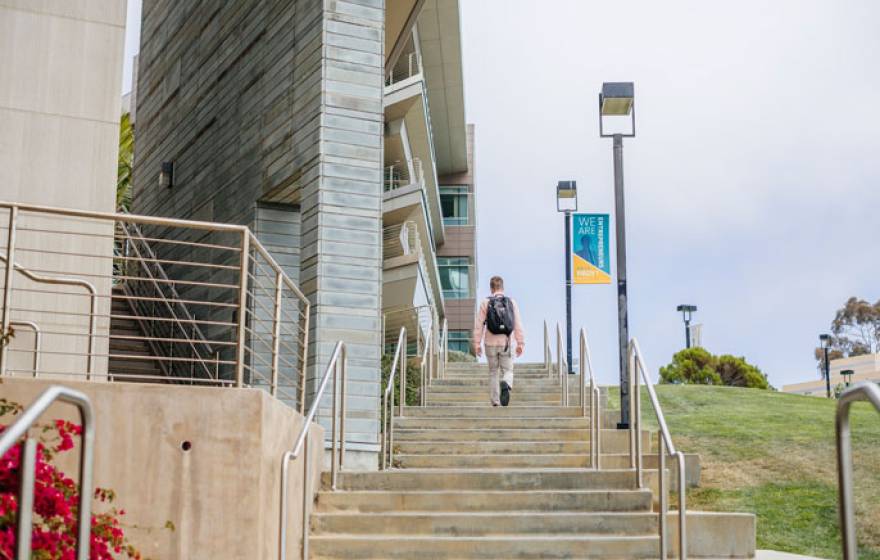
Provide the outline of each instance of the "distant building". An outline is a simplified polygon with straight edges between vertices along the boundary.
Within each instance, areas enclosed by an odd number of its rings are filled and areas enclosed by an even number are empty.
[[[853,370],[853,375],[850,382],[854,384],[868,381],[880,383],[880,353],[833,360],[830,361],[830,383],[832,392],[837,385],[846,383],[840,371]],[[782,386],[782,391],[787,393],[826,397],[826,383],[824,379],[817,376],[814,380]]]

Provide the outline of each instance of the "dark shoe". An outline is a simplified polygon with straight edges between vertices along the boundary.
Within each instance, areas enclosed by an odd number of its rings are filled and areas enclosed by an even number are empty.
[[[502,381],[500,384],[500,397],[501,405],[506,407],[509,403],[510,397],[510,387],[506,382]]]

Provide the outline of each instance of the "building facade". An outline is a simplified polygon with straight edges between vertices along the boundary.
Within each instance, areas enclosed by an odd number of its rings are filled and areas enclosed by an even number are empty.
[[[830,360],[829,370],[830,374],[830,386],[833,394],[836,387],[840,385],[846,386],[847,382],[854,384],[865,382],[880,383],[880,353],[876,353],[834,360]],[[825,397],[827,392],[826,383],[823,377],[818,379],[783,386],[782,391],[787,393]],[[848,370],[853,372],[850,379],[845,378],[841,373]]]
[[[374,467],[379,432],[380,362],[388,334],[405,325],[415,347],[439,336],[439,326],[447,315],[438,255],[448,243],[451,227],[444,225],[440,179],[469,172],[469,163],[464,110],[458,0],[251,0],[227,3],[144,0],[137,84],[137,131],[132,209],[134,213],[248,225],[310,300],[307,393],[311,396],[338,339],[346,342],[348,353],[347,461]],[[321,418],[329,417],[329,390]]]

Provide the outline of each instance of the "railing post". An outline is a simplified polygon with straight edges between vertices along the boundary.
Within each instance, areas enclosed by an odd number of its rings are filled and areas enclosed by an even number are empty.
[[[678,462],[678,485],[679,507],[679,556],[680,560],[686,560],[687,556],[686,519],[686,471],[685,456],[683,452],[679,451],[675,454]]]
[[[601,396],[599,387],[594,387],[591,391],[591,396],[595,412],[594,413],[594,430],[595,452],[595,469],[597,470],[601,469],[601,437],[602,421],[600,400]]]
[[[633,380],[632,388],[634,405],[633,410],[633,423],[635,427],[635,451],[636,473],[638,488],[643,488],[642,467],[642,443],[640,393],[640,377],[641,363],[636,355],[634,358],[634,366],[632,374]]]
[[[275,296],[274,301],[272,350],[271,375],[270,394],[276,397],[279,375],[279,361],[281,318],[282,288],[282,273],[276,270],[275,287]]]
[[[300,413],[304,415],[306,411],[305,402],[305,396],[307,381],[308,354],[309,348],[310,308],[310,304],[307,300],[303,302],[304,309],[301,319],[302,344],[301,349],[302,360],[301,358],[300,381]]]
[[[667,551],[668,547],[667,538],[667,526],[668,496],[666,491],[664,478],[666,468],[665,453],[665,446],[662,434],[660,434],[658,445],[658,477],[659,509],[659,518],[660,558],[664,560],[667,558]]]
[[[37,440],[28,436],[22,444],[22,458],[20,466],[20,492],[19,515],[17,531],[16,556],[17,560],[30,560],[32,551],[31,546],[35,483],[36,471]]]
[[[18,210],[18,206],[10,206],[9,211],[8,232],[7,239],[5,281],[3,291],[2,332],[2,336],[8,336],[11,318],[11,296],[14,274],[13,276],[14,266],[16,229],[16,225]],[[7,358],[9,341],[0,348],[0,376],[5,375],[7,367]]]
[[[345,443],[345,428],[347,409],[347,391],[346,393],[348,363],[347,362],[347,346],[343,346],[340,358],[342,359],[341,367],[340,398],[341,402],[340,419],[339,462],[338,469],[341,473],[344,467]]]
[[[311,502],[311,475],[309,452],[310,443],[308,435],[306,437],[302,453],[304,478],[303,483],[302,510],[302,560],[307,560],[309,557],[309,541],[308,543]],[[284,549],[280,553],[285,554]]]
[[[580,367],[579,397],[582,410],[582,417],[587,418],[587,408],[585,391],[586,391],[587,360],[586,357],[586,335],[582,328],[580,332],[579,342],[580,350],[579,355]],[[592,375],[590,380],[591,386],[591,399],[592,397]]]
[[[246,332],[246,323],[249,265],[249,230],[243,229],[241,235],[241,244],[240,267],[239,271],[240,277],[237,325],[238,335],[236,367],[236,387],[243,387],[244,383],[244,379]]]
[[[546,320],[543,322],[544,352],[544,364],[547,371],[548,376],[552,375],[551,374],[551,359],[550,350],[549,333],[548,326]]]
[[[632,469],[636,469],[635,448],[636,444],[635,429],[635,421],[631,419],[629,426],[629,445],[630,467]],[[627,374],[629,387],[633,388],[634,366],[634,349],[630,341],[628,348],[628,370]],[[633,391],[631,390],[628,398],[630,402],[630,410],[633,411]]]

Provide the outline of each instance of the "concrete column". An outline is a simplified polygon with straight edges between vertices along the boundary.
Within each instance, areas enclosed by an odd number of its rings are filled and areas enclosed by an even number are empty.
[[[375,468],[378,449],[380,374],[383,95],[383,44],[384,0],[360,1],[325,0],[323,4],[321,103],[318,162],[311,180],[303,184],[301,193],[302,239],[301,282],[303,290],[312,303],[309,361],[309,403],[313,396],[336,342],[343,339],[347,344],[349,360],[347,395],[348,406],[346,462],[361,468]],[[324,397],[320,417],[321,423],[330,428],[331,394],[329,389]]]

